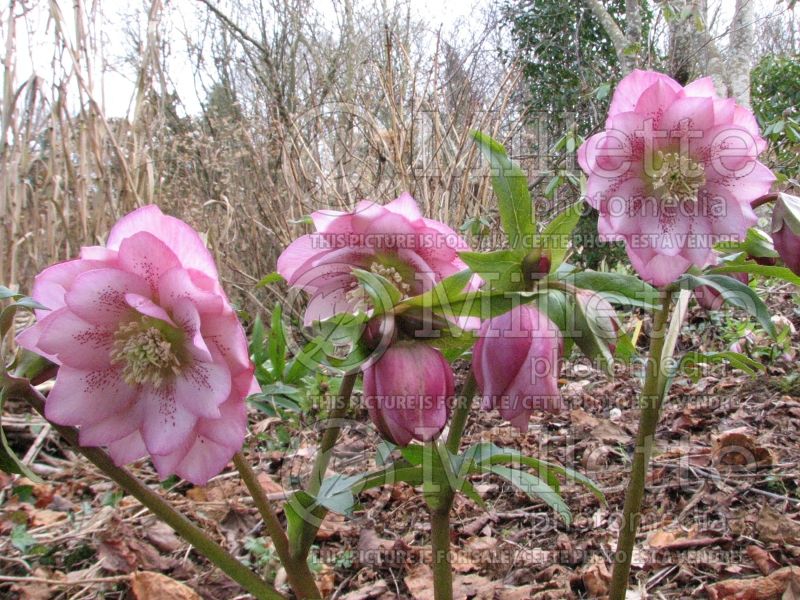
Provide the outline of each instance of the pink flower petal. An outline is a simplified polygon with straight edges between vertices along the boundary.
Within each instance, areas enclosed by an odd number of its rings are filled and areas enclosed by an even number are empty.
[[[186,335],[189,342],[187,348],[194,359],[203,362],[212,362],[213,360],[211,353],[201,332],[202,321],[199,314],[193,303],[188,299],[183,298],[177,301],[173,308],[174,321],[177,327],[180,327]]]
[[[219,407],[229,396],[231,389],[231,373],[224,364],[215,362],[204,363],[195,361],[180,374],[175,377],[175,398],[182,407],[198,417],[216,418],[220,416]]]
[[[92,324],[80,318],[67,308],[62,308],[51,315],[47,320],[47,326],[40,334],[38,347],[47,354],[56,356],[59,363],[83,370],[102,370],[110,366],[110,353],[113,342],[113,330]]]
[[[146,232],[139,232],[121,241],[119,252],[119,263],[122,268],[143,278],[150,286],[153,291],[157,290],[158,283],[161,276],[170,269],[180,266],[179,259],[169,246],[154,235]]]
[[[83,446],[100,446],[112,443],[127,437],[138,430],[143,425],[144,412],[140,397],[137,397],[126,411],[115,413],[103,420],[90,424],[81,425],[79,432],[79,443]]]
[[[225,300],[219,293],[202,289],[193,279],[189,271],[181,267],[177,267],[167,271],[161,275],[158,284],[159,297],[162,305],[169,309],[175,306],[176,301],[184,298],[190,300],[199,313],[210,313],[217,314],[222,310]]]
[[[220,473],[231,460],[236,451],[228,446],[223,445],[202,436],[196,436],[189,447],[181,452],[165,456],[154,456],[153,461],[158,471],[160,477],[165,478],[174,473],[186,480],[196,485],[204,485],[213,477]]]
[[[640,97],[649,87],[658,82],[662,82],[675,91],[679,91],[681,88],[680,84],[667,76],[656,72],[639,70],[637,69],[621,80],[614,92],[609,108],[608,115],[609,119],[620,113],[625,112],[633,111]]]
[[[87,271],[77,276],[72,287],[65,295],[65,303],[73,313],[86,321],[95,325],[114,328],[125,315],[131,312],[130,307],[125,299],[126,294],[150,295],[150,287],[140,276],[114,268],[103,268]]]
[[[163,321],[173,326],[176,326],[172,319],[166,311],[147,297],[137,294],[125,294],[125,300],[126,304],[140,314],[146,316]]]
[[[176,218],[164,215],[159,208],[153,205],[149,205],[134,211],[121,218],[112,229],[108,236],[107,248],[114,250],[120,250],[123,241],[141,232],[149,232],[171,248],[184,267],[197,269],[216,279],[218,275],[214,259],[197,232],[186,223]]]
[[[187,438],[193,431],[198,417],[185,407],[182,398],[177,395],[176,386],[166,385],[160,388],[154,388],[150,386],[143,386],[138,402],[142,407],[144,417],[142,423],[141,432],[148,451],[152,454],[169,454],[186,442]]]
[[[225,446],[239,450],[242,446],[247,432],[247,410],[245,402],[239,397],[233,396],[219,407],[221,416],[217,419],[199,419],[197,427],[198,434]]]
[[[61,366],[55,385],[47,397],[44,411],[47,419],[57,424],[75,426],[94,423],[105,420],[115,414],[124,412],[136,395],[136,390],[128,385],[122,378],[120,367],[116,366],[100,371],[85,371],[66,366]]]
[[[113,441],[108,444],[108,453],[117,466],[123,466],[147,456],[147,450],[141,435],[138,430],[119,440]]]
[[[323,236],[316,234],[304,235],[295,240],[282,252],[277,261],[277,271],[291,285],[302,274],[301,267],[317,259],[330,250],[329,244],[325,241]]]
[[[411,222],[423,218],[416,201],[408,192],[404,192],[399,197],[385,205],[386,210],[404,217]]]

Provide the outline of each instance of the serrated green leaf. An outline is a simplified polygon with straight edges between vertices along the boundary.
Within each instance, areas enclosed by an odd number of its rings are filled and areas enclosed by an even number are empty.
[[[740,353],[729,351],[702,353],[693,351],[685,354],[681,360],[679,370],[682,371],[686,366],[697,365],[703,363],[713,363],[728,362],[732,366],[750,375],[754,375],[761,371],[765,371],[766,367],[760,362]],[[696,381],[694,377],[691,378]]]
[[[492,185],[498,200],[498,205],[502,227],[508,238],[510,248],[530,248],[532,237],[536,232],[532,201],[528,187],[527,179],[523,171],[509,159],[504,147],[489,136],[475,130],[472,135],[484,155],[489,161],[492,174]]]
[[[566,256],[570,243],[572,233],[580,218],[583,208],[583,202],[579,202],[570,206],[554,218],[545,228],[540,235],[539,246],[547,251],[550,261],[550,272],[555,272],[563,262]]]
[[[353,269],[353,274],[371,299],[374,311],[372,316],[383,314],[390,311],[401,299],[402,294],[393,283],[381,275],[360,269]]]
[[[479,275],[486,283],[488,289],[499,291],[514,291],[524,289],[522,269],[522,261],[525,255],[525,250],[497,250],[490,252],[460,252],[459,256],[467,265],[471,271]]]

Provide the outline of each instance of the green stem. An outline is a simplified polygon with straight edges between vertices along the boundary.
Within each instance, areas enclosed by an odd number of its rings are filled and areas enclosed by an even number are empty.
[[[162,498],[135,478],[125,469],[116,466],[106,452],[98,448],[80,446],[76,428],[52,424],[62,437],[79,452],[175,531],[215,565],[259,600],[280,599],[284,597],[265,582],[214,541],[202,530],[177,511]],[[12,396],[26,401],[39,413],[44,416],[45,398],[25,381],[14,378],[12,382],[10,392]]]
[[[609,600],[625,600],[633,550],[640,519],[640,512],[644,494],[646,477],[660,412],[661,396],[666,391],[661,385],[663,378],[662,367],[666,328],[672,301],[672,291],[667,289],[662,292],[662,305],[655,313],[650,343],[650,348],[646,376],[640,400],[640,418],[630,479],[623,508],[623,519],[618,538],[615,560],[610,587]]]
[[[314,577],[309,568],[306,560],[293,557],[290,551],[288,538],[281,524],[276,515],[268,498],[255,473],[241,452],[237,452],[234,456],[234,463],[238,471],[263,519],[267,532],[271,539],[281,562],[286,571],[288,581],[296,596],[301,599],[316,599],[322,597],[316,585]]]
[[[445,503],[431,511],[431,541],[432,549],[434,596],[435,600],[453,600],[453,578],[449,552],[450,548],[450,522],[449,515],[452,504],[453,495],[448,486],[438,500]],[[446,498],[449,493],[449,500]]]
[[[328,417],[329,425],[325,429],[322,436],[306,491],[313,496],[317,494],[319,490],[331,458],[331,452],[338,438],[340,431],[340,422],[347,414],[353,389],[358,373],[344,375],[341,383],[339,395],[334,400],[334,404],[329,407]]]
[[[460,444],[469,414],[470,409],[475,395],[477,386],[474,374],[471,370],[464,384],[451,419],[449,431],[445,446],[451,453],[456,454],[460,448]]]

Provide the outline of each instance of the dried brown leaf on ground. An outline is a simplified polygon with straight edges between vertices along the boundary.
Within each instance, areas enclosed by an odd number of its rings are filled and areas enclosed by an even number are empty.
[[[611,579],[611,574],[604,561],[599,555],[593,555],[590,561],[590,565],[584,569],[581,578],[588,594],[593,598],[599,598],[608,594],[609,586]]]
[[[130,573],[139,569],[163,571],[171,568],[175,561],[163,555],[151,544],[140,539],[135,530],[130,526],[115,519],[111,523],[108,530],[101,535],[101,542],[97,551],[98,556],[104,569],[113,573]]]
[[[738,428],[721,433],[714,441],[712,452],[714,464],[718,466],[735,467],[762,467],[775,464],[776,458],[771,450],[759,444],[747,428]]]
[[[136,600],[201,600],[200,596],[191,588],[167,576],[160,573],[148,571],[139,571],[131,574],[131,590]]]
[[[800,524],[792,519],[788,516],[774,509],[768,505],[764,505],[758,517],[757,526],[757,530],[759,539],[764,542],[769,543],[800,545]]]
[[[768,575],[780,567],[780,564],[765,550],[758,546],[752,545],[747,547],[746,553],[751,559],[763,575]]]
[[[706,590],[710,600],[783,600],[787,590],[795,590],[800,583],[800,568],[794,567],[784,567],[774,572],[768,576],[744,579],[730,579],[706,586]]]

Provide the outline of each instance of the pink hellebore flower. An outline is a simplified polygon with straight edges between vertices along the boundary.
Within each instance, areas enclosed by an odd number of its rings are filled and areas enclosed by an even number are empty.
[[[220,472],[242,445],[246,430],[245,396],[257,390],[244,332],[220,285],[214,260],[196,231],[181,220],[163,215],[156,206],[145,206],[125,216],[111,230],[106,247],[83,247],[79,258],[51,266],[36,276],[32,296],[51,311],[37,311],[38,322],[17,336],[20,345],[60,365],[55,385],[46,400],[45,415],[54,423],[79,427],[82,446],[106,446],[118,466],[150,454],[161,478],[174,473],[198,485]]]
[[[535,410],[556,411],[562,409],[562,402],[558,387],[558,376],[563,348],[563,341],[559,329],[549,318],[532,306],[520,305],[506,313],[483,322],[478,334],[479,338],[473,349],[473,368],[479,389],[483,395],[483,409],[494,408],[499,410],[501,417],[522,431],[527,431],[530,416]]]
[[[419,342],[399,342],[389,347],[376,362],[364,370],[363,381],[364,400],[371,419],[383,437],[398,446],[407,446],[413,439],[424,442],[435,439],[446,425],[451,410],[454,393],[454,382],[451,367],[439,350]]]
[[[445,224],[423,217],[414,199],[407,192],[384,206],[367,200],[359,202],[352,213],[333,211],[318,211],[310,215],[317,232],[301,236],[289,245],[278,259],[277,269],[290,285],[304,290],[312,296],[304,317],[306,324],[325,319],[339,313],[350,313],[361,307],[364,299],[352,273],[354,267],[380,274],[393,282],[404,295],[415,295],[430,289],[443,278],[467,268],[456,253],[469,249],[465,241]]]
[[[606,241],[624,241],[629,258],[641,277],[654,285],[663,286],[675,280],[692,265],[702,268],[716,261],[712,246],[719,241],[741,239],[757,220],[749,202],[768,192],[775,177],[757,158],[766,147],[753,114],[730,99],[717,98],[711,78],[698,79],[684,87],[666,75],[637,69],[620,82],[613,96],[604,130],[590,138],[578,150],[579,163],[588,176],[587,200],[599,213],[599,234]]]

